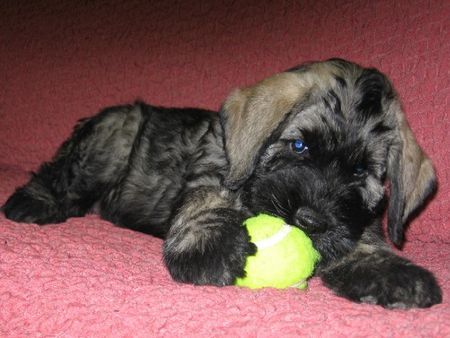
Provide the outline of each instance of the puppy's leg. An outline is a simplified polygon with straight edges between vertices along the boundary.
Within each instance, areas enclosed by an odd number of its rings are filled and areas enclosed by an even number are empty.
[[[248,233],[242,225],[243,220],[248,216],[240,207],[235,196],[219,187],[204,187],[191,190],[185,195],[184,202],[178,213],[173,220],[164,245],[164,260],[173,278],[177,281],[202,285],[206,284],[222,286],[232,284],[237,277],[243,276],[246,257],[256,252],[256,247],[249,240]]]
[[[17,189],[2,207],[6,217],[14,221],[41,224],[62,222],[69,217],[82,216],[91,208],[114,178],[118,177],[126,164],[141,117],[139,107],[134,108],[130,106],[106,109],[94,117],[83,120],[76,126],[70,138],[64,142],[50,162],[44,163],[32,177],[28,183]]]
[[[69,192],[68,186],[65,182],[65,171],[56,163],[49,162],[42,165],[36,174],[33,175],[29,182],[15,191],[1,208],[7,218],[18,222],[44,224],[62,222],[71,216],[83,216],[93,202],[94,193],[85,199],[80,195],[76,196]]]
[[[2,207],[6,217],[17,222],[36,223],[41,224],[62,222],[67,218],[71,216],[80,216],[84,214],[91,205],[95,197],[95,193],[90,195],[91,191],[85,191],[84,195],[81,190],[83,184],[87,190],[87,182],[80,182],[79,178],[82,174],[82,164],[79,157],[84,155],[79,147],[81,141],[79,135],[85,127],[82,125],[75,129],[74,133],[60,148],[52,161],[42,164],[37,172],[33,174],[29,182],[23,186],[18,188]]]
[[[432,273],[393,253],[389,249],[374,245],[360,244],[356,250],[343,260],[319,273],[324,283],[339,295],[354,301],[380,305],[389,308],[396,308],[429,307],[442,301],[442,293]]]

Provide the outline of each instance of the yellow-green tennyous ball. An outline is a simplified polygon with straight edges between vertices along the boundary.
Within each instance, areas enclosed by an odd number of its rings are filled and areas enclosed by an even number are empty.
[[[314,249],[311,239],[302,231],[296,227],[289,226],[280,218],[264,214],[249,218],[244,223],[248,230],[250,236],[251,242],[255,243],[258,249],[256,255],[248,257],[245,268],[246,278],[237,278],[236,285],[248,287],[253,289],[267,287],[279,288],[296,287],[303,289],[307,287],[307,279],[313,274],[314,268],[320,257],[319,253]]]

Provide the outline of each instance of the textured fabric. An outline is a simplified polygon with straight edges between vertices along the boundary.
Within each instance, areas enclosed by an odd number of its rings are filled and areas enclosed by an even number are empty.
[[[423,213],[412,222],[407,233],[408,242],[402,254],[435,272],[444,291],[444,303],[425,310],[390,311],[374,306],[354,304],[335,296],[316,279],[311,280],[309,291],[287,290],[252,291],[235,287],[217,288],[180,285],[171,281],[161,261],[161,241],[145,235],[118,228],[93,216],[69,220],[63,224],[44,227],[12,223],[0,217],[0,337],[38,336],[115,336],[119,337],[180,336],[319,336],[332,337],[401,336],[450,337],[450,311],[448,294],[450,290],[450,162],[449,158],[450,36],[450,3],[446,1],[324,1],[160,1],[7,1],[0,1],[0,203],[44,160],[48,159],[70,131],[77,119],[94,113],[102,107],[140,99],[159,105],[192,106],[217,109],[233,87],[249,84],[304,61],[338,56],[378,68],[389,75],[403,99],[405,112],[419,141],[435,163],[439,181],[439,191]]]

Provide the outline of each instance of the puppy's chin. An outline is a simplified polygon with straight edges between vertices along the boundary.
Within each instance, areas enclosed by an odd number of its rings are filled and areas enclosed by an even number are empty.
[[[357,189],[346,188],[343,186],[333,187],[310,175],[301,175],[294,169],[283,169],[261,174],[255,174],[244,187],[244,201],[253,213],[269,213],[281,217],[289,224],[294,225],[305,231],[311,239],[316,249],[320,252],[322,259],[320,264],[324,266],[352,251],[361,237],[364,229],[378,217],[379,209],[365,207],[363,199]]]

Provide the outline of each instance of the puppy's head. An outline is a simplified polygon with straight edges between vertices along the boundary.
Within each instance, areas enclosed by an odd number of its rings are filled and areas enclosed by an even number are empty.
[[[288,223],[298,225],[309,234],[326,262],[347,252],[354,246],[365,228],[381,217],[385,197],[384,180],[389,179],[391,188],[388,216],[388,229],[391,240],[397,245],[402,244],[404,226],[412,212],[425,200],[435,187],[435,176],[431,162],[418,145],[406,121],[395,92],[389,80],[375,69],[367,69],[346,61],[334,59],[329,61],[310,63],[270,77],[253,86],[235,90],[226,101],[221,110],[221,117],[225,132],[226,150],[230,165],[225,184],[231,189],[243,189],[247,205],[255,212],[269,212],[283,217]]]

